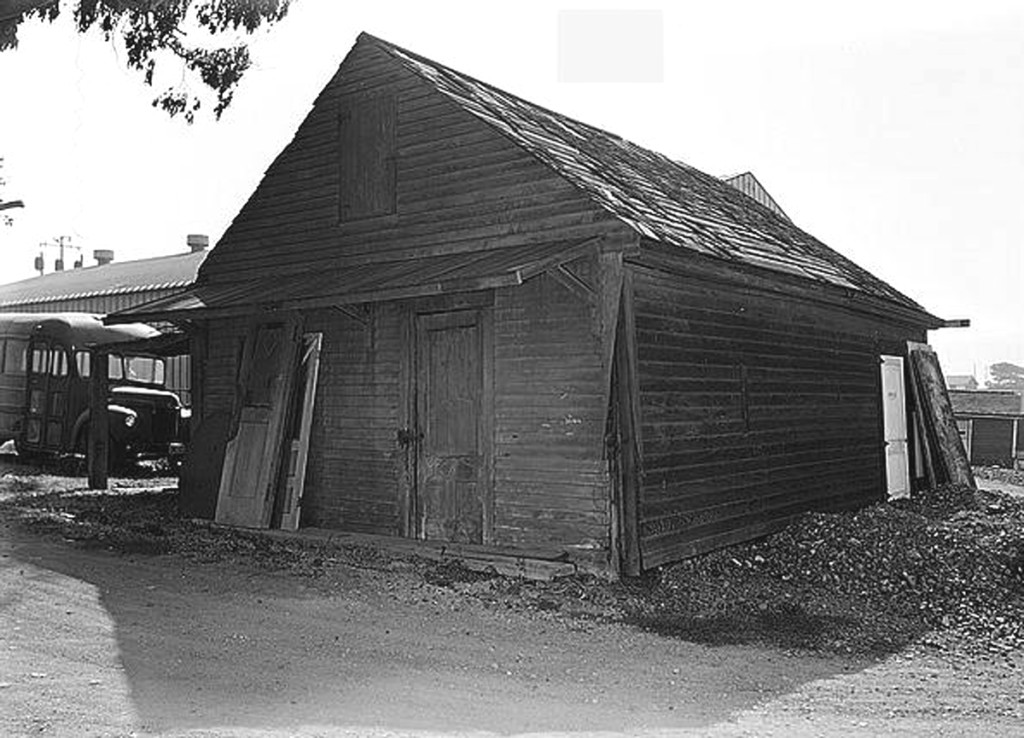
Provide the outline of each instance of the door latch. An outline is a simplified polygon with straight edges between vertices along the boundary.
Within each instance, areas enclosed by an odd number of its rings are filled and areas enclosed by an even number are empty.
[[[423,439],[423,433],[407,428],[402,428],[397,431],[397,439],[399,444],[403,446],[408,446]]]

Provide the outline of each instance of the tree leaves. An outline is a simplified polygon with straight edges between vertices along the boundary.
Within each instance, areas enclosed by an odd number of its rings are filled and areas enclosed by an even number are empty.
[[[1008,362],[1000,362],[991,365],[989,369],[990,378],[986,383],[987,389],[1001,389],[1024,390],[1024,367],[1019,366]]]
[[[76,0],[73,13],[76,27],[81,34],[97,27],[108,41],[119,35],[125,46],[127,67],[141,71],[145,85],[153,86],[158,67],[163,67],[169,60],[166,54],[176,57],[190,73],[216,94],[217,101],[212,111],[218,119],[231,102],[239,81],[252,63],[247,45],[225,36],[241,32],[249,34],[264,26],[270,26],[284,18],[292,0]],[[60,16],[61,8],[57,0],[14,0],[12,9],[0,12],[0,51],[17,47],[17,27],[28,18],[37,17],[51,22]],[[200,97],[189,89],[187,75],[183,74],[181,83],[168,88],[154,99],[153,106],[162,108],[172,117],[182,115],[190,124],[202,105]],[[194,43],[189,30],[207,31],[215,43]]]

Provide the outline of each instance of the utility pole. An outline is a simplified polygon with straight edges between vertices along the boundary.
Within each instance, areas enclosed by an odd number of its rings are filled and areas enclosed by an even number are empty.
[[[59,256],[55,263],[54,271],[62,271],[65,266],[65,249],[73,249],[81,252],[81,247],[71,244],[71,236],[59,236],[51,239],[51,242],[43,242],[39,244],[40,248],[40,254],[35,260],[35,268],[39,273],[41,277],[44,273],[45,269],[45,258],[44,260],[45,249],[52,248],[57,248],[59,251]],[[81,257],[76,261],[75,266],[78,267],[82,265]]]

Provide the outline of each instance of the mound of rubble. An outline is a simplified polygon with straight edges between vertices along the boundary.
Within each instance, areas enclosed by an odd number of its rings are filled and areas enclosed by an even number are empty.
[[[977,492],[963,486],[951,485],[921,493],[911,500],[880,504],[852,513],[814,513],[801,516],[780,534],[664,568],[660,582],[635,601],[634,620],[649,629],[708,642],[760,641],[841,652],[876,653],[896,650],[932,630],[951,630],[971,639],[978,647],[998,653],[1024,647],[1024,500],[997,493]]]

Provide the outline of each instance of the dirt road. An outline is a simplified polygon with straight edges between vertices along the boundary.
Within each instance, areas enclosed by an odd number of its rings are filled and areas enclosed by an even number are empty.
[[[385,571],[348,567],[324,581],[231,564],[199,563],[175,556],[126,556],[6,529],[0,531],[0,734],[60,736],[101,735],[275,736],[589,735],[1024,735],[1024,654],[986,658],[905,654],[876,663],[793,654],[753,647],[708,647],[652,635],[619,625],[575,623],[539,614],[498,610],[392,565]]]

